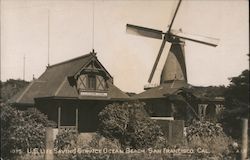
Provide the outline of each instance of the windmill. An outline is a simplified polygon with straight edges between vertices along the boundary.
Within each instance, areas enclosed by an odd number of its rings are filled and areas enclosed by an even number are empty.
[[[170,24],[167,31],[165,32],[159,30],[143,27],[130,24],[127,24],[127,33],[129,33],[146,37],[158,39],[161,39],[162,41],[160,48],[148,80],[150,84],[152,80],[155,75],[156,68],[158,67],[160,58],[162,57],[162,53],[165,47],[166,42],[169,42],[171,45],[166,59],[164,64],[160,70],[161,70],[160,84],[177,81],[178,80],[187,83],[187,77],[185,60],[184,47],[184,40],[187,40],[206,45],[216,47],[219,41],[218,39],[209,37],[193,35],[181,32],[183,31],[181,30],[173,30],[172,27],[178,11],[180,7],[182,0],[180,0],[177,6]]]

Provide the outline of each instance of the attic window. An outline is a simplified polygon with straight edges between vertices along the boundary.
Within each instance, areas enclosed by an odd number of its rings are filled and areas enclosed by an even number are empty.
[[[83,74],[78,77],[77,82],[77,88],[80,94],[81,91],[103,91],[107,90],[106,80],[103,77],[103,76],[91,73],[87,73],[89,74]]]

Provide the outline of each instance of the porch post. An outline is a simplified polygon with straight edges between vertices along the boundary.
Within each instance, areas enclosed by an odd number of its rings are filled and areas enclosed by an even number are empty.
[[[175,107],[174,103],[171,102],[171,118],[172,116],[174,119],[175,114],[174,116],[175,112]]]
[[[60,129],[61,115],[61,106],[59,106],[58,109],[58,129]]]
[[[75,126],[76,124],[76,129],[78,132],[78,107],[76,107],[76,115],[75,124],[76,122]]]

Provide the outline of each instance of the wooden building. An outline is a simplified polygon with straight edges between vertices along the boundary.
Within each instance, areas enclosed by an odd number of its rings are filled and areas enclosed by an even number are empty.
[[[183,120],[186,122],[193,119],[202,120],[216,121],[219,115],[224,107],[224,97],[221,97],[219,94],[214,96],[210,96],[209,93],[212,89],[207,89],[210,87],[201,87],[193,86],[189,84],[182,80],[176,80],[174,81],[169,81],[160,85],[156,87],[151,88],[137,95],[133,96],[133,98],[138,99],[146,103],[146,109],[150,115],[153,119],[163,118],[171,120]]]
[[[25,109],[29,107],[35,107],[47,115],[49,119],[55,121],[60,129],[70,128],[78,130],[80,132],[95,132],[98,126],[98,113],[108,104],[115,102],[122,102],[128,99],[128,95],[123,92],[113,84],[113,78],[96,57],[96,53],[94,52],[63,62],[54,65],[48,66],[46,70],[38,79],[34,80],[25,88],[11,99],[11,103],[21,109]]]

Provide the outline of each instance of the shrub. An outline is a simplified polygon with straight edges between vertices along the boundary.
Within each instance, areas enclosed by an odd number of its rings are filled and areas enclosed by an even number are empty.
[[[93,134],[91,141],[90,140],[87,144],[86,142],[82,136],[83,139],[80,138],[82,135],[78,135],[77,146],[76,145],[75,136],[71,136],[73,135],[77,135],[73,132],[63,131],[58,136],[56,142],[60,141],[60,144],[65,144],[63,148],[74,149],[75,147],[83,149],[98,149],[103,150],[104,148],[108,149],[117,150],[123,150],[117,140],[113,140],[106,138],[99,134]],[[128,159],[139,160],[143,159],[148,160],[152,160],[165,159],[169,158],[169,155],[155,154],[143,153],[123,154],[125,153],[106,153],[102,152],[102,153],[82,153],[75,154],[77,153],[63,154],[58,154],[55,156],[55,160],[94,160],[126,160]]]
[[[74,131],[70,130],[62,130],[64,131],[60,131],[56,137],[54,144],[55,148],[59,150],[59,149],[63,150],[64,149],[68,149],[76,147],[78,134]]]
[[[25,111],[20,111],[8,105],[3,104],[1,107],[1,149],[2,155],[0,155],[4,158],[9,158],[14,156],[18,156],[17,154],[10,152],[19,150],[18,154],[20,154],[24,153],[29,149],[38,148],[43,149],[45,144],[44,145],[45,135],[45,127],[53,125],[53,123],[47,120],[47,117],[36,109],[29,109]]]
[[[97,134],[94,135],[91,140],[87,145],[87,146],[82,143],[79,140],[78,145],[79,143],[78,147],[84,149],[82,148],[89,149],[98,149],[103,150],[105,148],[110,149],[114,149],[118,150],[122,148],[117,140],[114,140],[108,139],[104,137],[97,133]],[[106,153],[98,153],[96,154],[79,154],[78,159],[81,160],[90,160],[94,159],[99,160],[108,160],[115,156],[114,154]],[[119,159],[118,157],[117,159]]]
[[[206,121],[203,122],[199,121],[194,121],[191,125],[187,127],[187,140],[189,147],[196,148],[201,148],[206,150],[211,154],[200,154],[201,158],[203,156],[207,157],[208,156],[214,156],[221,157],[226,156],[229,152],[229,148],[232,141],[229,137],[227,137],[222,128],[220,124],[216,124]]]
[[[70,130],[63,130],[65,131],[60,131],[60,132],[57,136],[55,142],[55,147],[59,152],[56,153],[58,154],[55,154],[55,158],[59,160],[87,160],[95,159],[102,160],[100,159],[105,159],[109,160],[110,154],[105,154],[85,153],[76,153],[77,150],[82,149],[90,150],[93,149],[101,149],[106,148],[119,149],[120,147],[119,143],[117,141],[113,141],[109,139],[107,139],[102,136],[98,134],[92,134],[94,135],[89,142],[86,142],[86,141],[82,135]],[[60,152],[60,150],[63,151],[73,151],[72,153]]]
[[[90,146],[88,147],[100,149],[107,148],[117,149],[121,149],[121,147],[119,141],[115,139],[114,140],[108,139],[97,133],[93,138],[88,145]]]
[[[77,140],[78,136],[77,132],[76,132],[72,130],[61,130],[56,137],[55,141],[54,142],[54,147],[57,151],[57,153],[55,153],[55,158],[59,160],[69,160],[73,159],[72,160],[76,158],[76,151],[71,153],[64,153],[64,151],[72,151],[76,150],[77,146]]]
[[[100,125],[99,130],[100,134],[107,138],[120,140],[119,141],[123,148],[125,147],[138,148],[145,148],[154,146],[156,141],[163,136],[163,134],[159,126],[154,121],[150,119],[144,108],[144,103],[138,102],[133,102],[129,103],[118,104],[118,103],[111,104],[104,108],[99,114]]]

